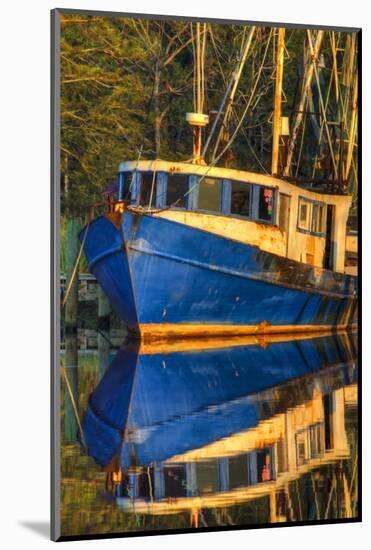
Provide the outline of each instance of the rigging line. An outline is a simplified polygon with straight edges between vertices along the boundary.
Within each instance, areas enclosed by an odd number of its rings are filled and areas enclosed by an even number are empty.
[[[252,41],[253,36],[255,31],[255,27],[252,27],[248,35],[244,45],[240,59],[240,63],[236,72],[233,86],[229,96],[228,102],[223,119],[216,142],[214,148],[212,160],[216,155],[223,132],[227,129],[230,120],[231,112],[235,96],[240,79],[248,54]]]
[[[302,83],[302,87],[301,96],[295,121],[291,132],[286,163],[283,173],[284,177],[289,175],[297,137],[300,126],[302,122],[304,112],[303,107],[305,103],[307,95],[309,94],[311,88],[314,68],[318,60],[320,49],[324,34],[324,31],[318,31],[313,51],[313,55],[309,59],[308,50],[304,45],[304,54],[303,56],[305,64],[305,68]]]
[[[152,486],[152,482],[150,472],[150,468],[148,465],[147,470],[147,476],[149,485],[150,499],[151,504],[153,507],[154,501],[153,490]]]
[[[326,508],[324,516],[324,519],[328,519],[328,516],[333,493],[335,489],[336,483],[336,479],[334,473],[333,475],[332,482],[330,491]]]
[[[242,132],[244,134],[246,141],[247,144],[250,149],[251,152],[256,160],[258,164],[261,168],[266,174],[269,174],[269,171],[265,168],[251,144],[245,129],[243,127]],[[238,118],[237,114],[233,109],[233,115],[235,119],[236,122],[238,122]]]
[[[295,173],[295,177],[298,177],[299,169],[302,156],[304,140],[305,134],[307,117],[307,113],[304,114],[304,115],[302,127],[302,133],[300,146],[296,169]]]
[[[77,423],[78,423],[79,428],[81,435],[81,440],[85,451],[87,451],[87,447],[85,438],[83,430],[78,411],[76,403],[68,377],[66,369],[64,366],[61,366],[61,371],[64,377],[73,408]]]
[[[330,150],[334,170],[335,178],[336,180],[338,177],[338,171],[333,150],[331,138],[327,122],[326,112],[325,110],[319,78],[317,63],[314,63],[314,69],[315,77],[317,85],[321,109],[326,131],[328,141],[328,145]],[[310,30],[308,30],[307,33],[311,55],[314,56],[314,52],[312,40]]]
[[[251,152],[258,163],[258,164],[260,167],[264,172],[264,173],[269,174],[269,171],[265,168],[251,144],[245,131],[246,130],[243,130],[244,136],[245,134],[246,141],[249,147]]]
[[[342,92],[340,87],[339,90],[339,95],[343,113],[343,117],[342,121],[344,124],[344,130],[346,131],[348,139],[349,141],[350,134],[347,122],[347,112],[346,114],[344,110],[345,108],[344,103],[345,99],[343,97]],[[358,177],[356,168],[353,156],[352,157],[353,174],[357,185],[358,185]]]
[[[255,93],[256,88],[259,82],[260,78],[264,65],[271,39],[272,35],[272,31],[271,29],[264,53],[262,62],[259,68],[257,76],[249,100],[243,113],[241,118],[230,139],[219,155],[210,163],[205,173],[201,177],[183,196],[184,197],[188,196],[207,176],[212,167],[217,163],[234,141],[250,107],[253,98]],[[174,203],[166,208],[154,210],[150,213],[157,213],[165,211],[170,209],[175,203]],[[151,210],[147,209],[147,214]],[[132,211],[133,209],[131,206],[130,208]],[[139,214],[140,212],[138,209],[137,211]]]
[[[248,51],[249,47],[253,34],[255,31],[254,25],[250,30],[249,34],[247,38],[243,52],[238,61],[238,63],[233,73],[223,98],[217,114],[214,120],[214,122],[201,155],[203,159],[209,146],[217,125],[223,110],[228,97],[231,91],[235,81],[238,77],[239,68],[243,60],[245,51],[247,49],[246,56]],[[242,71],[243,64],[240,70]]]
[[[150,198],[148,208],[147,210],[150,210],[152,203],[154,190],[156,174],[156,166],[153,172],[153,174],[151,188]]]
[[[147,125],[148,121],[154,93],[155,81],[155,79],[153,79],[151,93],[147,108],[146,116],[144,124],[144,129]],[[135,173],[138,169],[138,165],[143,151],[144,143],[144,131],[143,134],[143,138],[139,148],[138,155],[136,162],[136,165],[133,172]],[[132,177],[129,188],[129,193],[131,192],[134,179],[134,177]]]
[[[205,173],[201,177],[183,196],[184,198],[191,193],[203,180],[208,174],[212,167],[217,163],[234,141],[241,126],[250,106],[253,97],[260,78],[268,50],[272,34],[272,30],[271,29],[269,36],[263,57],[263,59],[260,67],[258,73],[249,101],[240,120],[231,137],[229,141],[221,152],[209,165]],[[164,210],[171,208],[170,206]]]
[[[65,307],[75,278],[83,250],[84,245],[87,237],[88,231],[89,233],[90,221],[87,225],[82,243],[81,244],[80,248],[70,279],[65,295],[63,300],[62,307]]]
[[[223,81],[223,82],[226,87],[227,83],[226,78],[222,67],[220,61],[219,56],[220,58],[220,53],[218,52],[211,26],[209,26],[209,31],[211,39],[214,49],[216,61],[217,61],[219,68]]]
[[[221,158],[234,141],[241,126],[246,116],[252,102],[258,84],[260,80],[261,75],[264,65],[271,39],[272,35],[272,31],[271,29],[269,36],[264,53],[262,62],[259,68],[257,76],[251,93],[250,98],[242,115],[239,122],[232,135],[229,141],[216,159],[215,158],[216,162]]]
[[[97,328],[97,332],[105,339],[112,349],[114,347],[113,343],[111,341],[104,333],[101,329]]]
[[[321,144],[323,133],[324,124],[324,120],[322,118],[321,123],[320,132],[318,140],[318,149],[316,154],[315,161],[313,168],[312,177],[313,179],[315,176],[316,166],[318,159],[319,149]],[[331,75],[329,84],[328,89],[325,106],[325,111],[327,111],[327,109],[329,102],[330,94],[334,72],[334,67],[331,73],[331,74]]]

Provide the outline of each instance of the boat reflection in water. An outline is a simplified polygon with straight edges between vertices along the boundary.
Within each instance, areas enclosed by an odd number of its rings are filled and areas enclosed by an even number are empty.
[[[219,509],[228,515],[228,507],[267,497],[269,522],[294,520],[289,485],[310,476],[314,497],[307,496],[310,502],[298,504],[308,513],[294,519],[331,519],[333,506],[337,507],[338,517],[354,517],[356,513],[354,455],[348,475],[342,466],[356,451],[356,429],[350,441],[347,430],[347,413],[357,411],[356,335],[345,333],[313,336],[279,336],[267,338],[248,337],[223,342],[177,341],[171,344],[143,345],[138,349],[132,344],[120,350],[91,396],[83,423],[84,436],[90,456],[106,471],[106,489],[121,509],[139,514],[166,515],[190,510],[191,526],[197,528],[204,509]],[[326,499],[318,502],[314,488],[321,489],[321,471],[328,467],[332,469],[326,480]]]

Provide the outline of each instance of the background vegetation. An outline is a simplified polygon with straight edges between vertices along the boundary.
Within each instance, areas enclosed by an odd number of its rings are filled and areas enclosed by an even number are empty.
[[[61,25],[61,129],[62,211],[85,216],[90,205],[101,202],[99,192],[115,180],[119,162],[126,159],[157,158],[188,161],[192,153],[192,132],[185,119],[185,112],[195,111],[194,86],[195,25],[185,21],[167,21],[89,16],[63,15]],[[249,100],[251,104],[232,147],[218,164],[269,173],[271,164],[272,123],[278,30],[261,26],[256,30],[233,105],[233,114],[226,132],[227,137],[232,134]],[[321,48],[320,77],[327,118],[332,127],[334,144],[339,147],[341,122],[343,147],[349,138],[352,96],[357,74],[356,37],[354,33],[326,32]],[[200,27],[206,34],[204,61],[205,80],[204,111],[212,116],[217,111],[237,63],[248,29],[242,25],[208,24]],[[326,166],[326,136],[324,131],[321,145],[315,137],[322,120],[317,87],[313,78],[313,92],[306,105],[306,114],[300,133],[292,173],[300,177],[332,177]],[[306,29],[288,29],[286,33],[283,87],[283,114],[293,122],[301,95],[304,69],[309,54]],[[346,188],[356,196],[356,155],[354,155],[354,168]]]

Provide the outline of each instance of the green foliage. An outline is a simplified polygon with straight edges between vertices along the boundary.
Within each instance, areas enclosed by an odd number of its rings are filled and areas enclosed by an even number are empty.
[[[120,161],[156,157],[172,160],[188,160],[192,152],[192,132],[185,120],[185,113],[194,110],[194,41],[195,25],[184,21],[167,21],[89,16],[64,15],[61,24],[61,129],[62,211],[74,215],[86,215],[89,206],[103,202],[99,192],[116,179],[117,168]],[[218,151],[227,143],[250,100],[251,104],[240,130],[228,153],[219,163],[242,169],[270,172],[272,124],[276,62],[277,29],[257,28],[233,105],[233,115]],[[248,28],[242,25],[208,24],[205,54],[205,99],[204,112],[217,111],[237,63]],[[351,33],[333,33],[327,32],[322,47],[324,65],[321,76],[325,90],[330,89],[328,113],[330,120],[335,121],[344,116],[338,105],[351,104],[350,86],[346,85],[341,100],[335,98],[332,39],[338,48],[338,77],[346,82],[347,74],[355,76],[350,60]],[[285,42],[283,116],[289,116],[292,123],[300,96],[305,62],[308,49],[306,29],[287,29]],[[305,140],[303,152],[295,151],[294,172],[303,177],[311,177],[317,156],[323,154],[315,138],[310,119],[302,130]],[[354,176],[349,186],[356,196]],[[210,162],[213,146],[212,142],[206,160]],[[348,130],[350,125],[350,109],[346,119]],[[321,121],[320,115],[316,114],[317,124]]]

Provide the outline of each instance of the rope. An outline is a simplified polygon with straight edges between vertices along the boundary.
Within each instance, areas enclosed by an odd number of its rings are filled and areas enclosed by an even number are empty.
[[[237,80],[239,70],[240,66],[242,71],[244,62],[246,58],[244,59],[245,54],[247,54],[249,47],[251,39],[255,30],[255,27],[251,27],[249,35],[246,41],[242,52],[238,60],[238,62],[230,80],[227,88],[214,121],[208,137],[202,152],[202,157],[204,157],[206,153],[209,146],[217,125],[220,117],[223,111],[225,104],[234,84]]]
[[[150,198],[148,208],[147,210],[149,211],[151,207],[152,203],[154,190],[156,175],[156,168],[153,172],[153,174],[151,188]]]
[[[75,415],[79,428],[81,434],[81,438],[84,449],[87,450],[87,447],[81,422],[79,416],[78,410],[76,404],[73,394],[72,389],[70,385],[65,367],[61,366],[61,371],[65,379],[66,384],[70,397]]]
[[[237,89],[242,73],[250,48],[255,31],[255,27],[252,26],[244,44],[238,66],[235,72],[234,77],[234,81],[232,89],[230,94],[222,123],[214,146],[214,150],[212,156],[212,160],[216,156],[223,133],[227,132],[231,114],[235,96]]]
[[[110,339],[106,336],[102,330],[98,328],[97,331],[107,342],[110,346],[112,349],[114,346]]]
[[[90,224],[90,222],[89,222],[86,229],[83,240],[80,247],[79,253],[77,257],[73,271],[71,275],[69,283],[63,300],[62,307],[65,307],[76,275],[78,267],[80,261],[87,235],[89,230]]]

